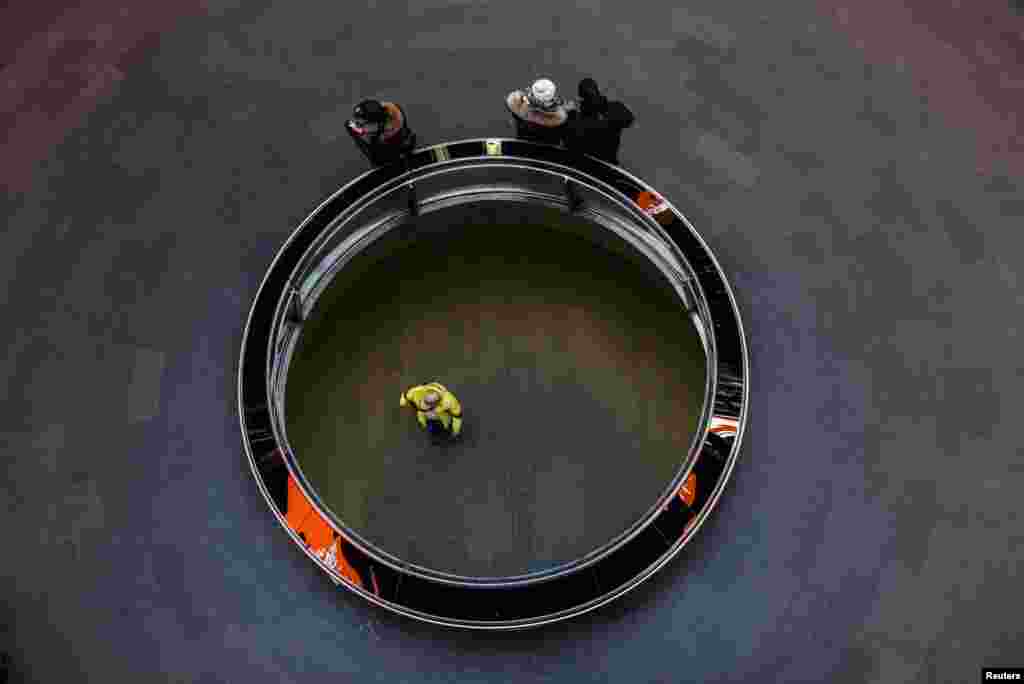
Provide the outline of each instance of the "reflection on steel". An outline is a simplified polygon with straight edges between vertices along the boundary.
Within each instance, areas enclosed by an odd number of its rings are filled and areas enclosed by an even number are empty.
[[[447,161],[449,157],[446,147],[443,145],[437,145],[432,148],[432,154],[435,162],[440,162]]]
[[[720,464],[724,464],[727,456],[722,450],[724,442],[726,451],[730,448],[729,443],[735,440],[740,425],[738,420],[725,417],[721,415],[714,415],[707,429],[708,439],[714,442],[718,442],[712,455],[698,462],[678,491],[678,497],[694,514],[687,526],[687,531],[696,517],[698,507],[696,506],[698,491],[703,495],[707,493],[709,485],[713,485],[715,477],[721,477]],[[705,477],[698,479],[698,471],[704,471]],[[709,468],[705,468],[703,463],[707,460],[711,462]]]
[[[474,629],[517,629],[549,623],[590,611],[628,592],[679,553],[711,513],[734,468],[747,419],[749,360],[739,312],[725,276],[702,238],[680,213],[651,188],[622,169],[566,150],[515,139],[457,141],[415,151],[406,163],[377,168],[352,181],[320,205],[288,239],[275,258],[256,295],[243,335],[238,383],[239,415],[245,449],[256,481],[276,518],[293,539],[336,583],[387,609],[428,622]],[[415,181],[420,212],[455,203],[508,197],[570,209],[574,196],[586,204],[585,214],[638,249],[671,283],[702,338],[708,359],[707,397],[699,428],[672,481],[647,515],[625,534],[578,561],[530,575],[511,578],[474,578],[453,576],[410,565],[363,540],[325,507],[292,455],[282,422],[284,382],[288,361],[301,327],[287,322],[295,301],[292,289],[302,289],[301,307],[306,313],[347,259],[409,215],[408,199]],[[480,173],[501,175],[500,184],[479,185]],[[552,193],[544,189],[552,178],[561,179]],[[443,191],[430,191],[440,181],[450,182]],[[519,186],[506,180],[508,173],[522,180]]]
[[[643,191],[638,194],[636,200],[637,204],[650,216],[654,217],[659,223],[666,225],[672,222],[672,214],[669,205],[665,200],[655,193],[650,191]]]
[[[288,525],[299,537],[307,548],[311,550],[324,567],[340,575],[343,580],[358,587],[365,588],[364,577],[355,566],[363,556],[354,552],[352,545],[330,525],[328,521],[317,511],[293,478],[289,476],[287,483],[287,506],[285,514]],[[363,572],[368,574],[370,568],[366,567]]]
[[[582,200],[577,193],[572,180],[568,178],[564,178],[565,193],[568,203],[569,212],[573,213],[577,212],[580,208],[582,204]]]
[[[290,291],[290,297],[287,315],[289,321],[296,324],[301,324],[305,319],[301,298],[300,291],[293,287]]]
[[[407,186],[408,190],[408,209],[411,215],[416,217],[419,213],[419,203],[416,191],[415,183],[410,182]]]

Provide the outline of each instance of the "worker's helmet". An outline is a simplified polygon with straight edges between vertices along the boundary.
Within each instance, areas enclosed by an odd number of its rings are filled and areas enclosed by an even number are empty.
[[[431,409],[435,407],[441,400],[441,396],[437,391],[431,390],[424,395],[423,400],[424,405]]]
[[[527,98],[531,106],[542,111],[551,111],[557,108],[561,104],[561,100],[557,97],[557,90],[554,82],[548,79],[539,79],[532,84],[527,94]]]
[[[370,124],[379,124],[384,123],[387,119],[387,111],[379,101],[375,100],[364,100],[355,106],[353,110],[353,117],[356,122],[361,125]]]
[[[578,96],[584,99],[595,99],[601,96],[601,95],[598,85],[594,79],[589,77],[581,80],[578,85]]]

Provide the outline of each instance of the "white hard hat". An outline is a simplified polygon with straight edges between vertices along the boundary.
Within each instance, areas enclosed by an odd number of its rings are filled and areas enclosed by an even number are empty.
[[[552,107],[557,105],[557,93],[555,83],[548,79],[539,79],[532,84],[528,96],[531,103],[539,107]]]

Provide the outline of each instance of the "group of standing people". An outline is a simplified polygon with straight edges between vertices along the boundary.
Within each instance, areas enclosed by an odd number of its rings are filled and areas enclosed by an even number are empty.
[[[560,97],[554,82],[545,78],[536,81],[527,89],[512,91],[506,98],[506,106],[513,116],[518,138],[556,145],[562,145],[573,151],[590,155],[617,165],[622,131],[634,123],[634,115],[623,103],[610,100],[602,94],[595,79],[585,78],[580,81],[577,89],[578,99],[567,101]]]
[[[546,78],[536,80],[529,88],[510,92],[505,100],[506,107],[512,115],[517,137],[524,140],[562,146],[575,152],[586,154],[617,165],[622,131],[634,124],[634,115],[623,103],[609,99],[603,95],[593,78],[583,78],[578,85],[578,99],[566,100],[561,97],[554,82]],[[346,130],[372,164],[383,165],[402,159],[416,147],[416,136],[409,126],[404,110],[396,103],[365,99],[354,107],[352,118],[346,122]]]

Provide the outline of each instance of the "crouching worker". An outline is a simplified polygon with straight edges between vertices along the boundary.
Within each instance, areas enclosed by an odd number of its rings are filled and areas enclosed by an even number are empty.
[[[433,435],[449,434],[453,437],[460,435],[462,424],[462,411],[460,403],[450,391],[438,382],[434,382],[425,385],[415,386],[403,393],[400,400],[400,407],[410,406],[416,410],[418,423]]]
[[[407,118],[401,107],[395,103],[372,100],[363,100],[353,110],[353,118],[346,122],[346,129],[362,153],[375,165],[384,165],[401,159],[415,148],[416,136],[409,127]]]

